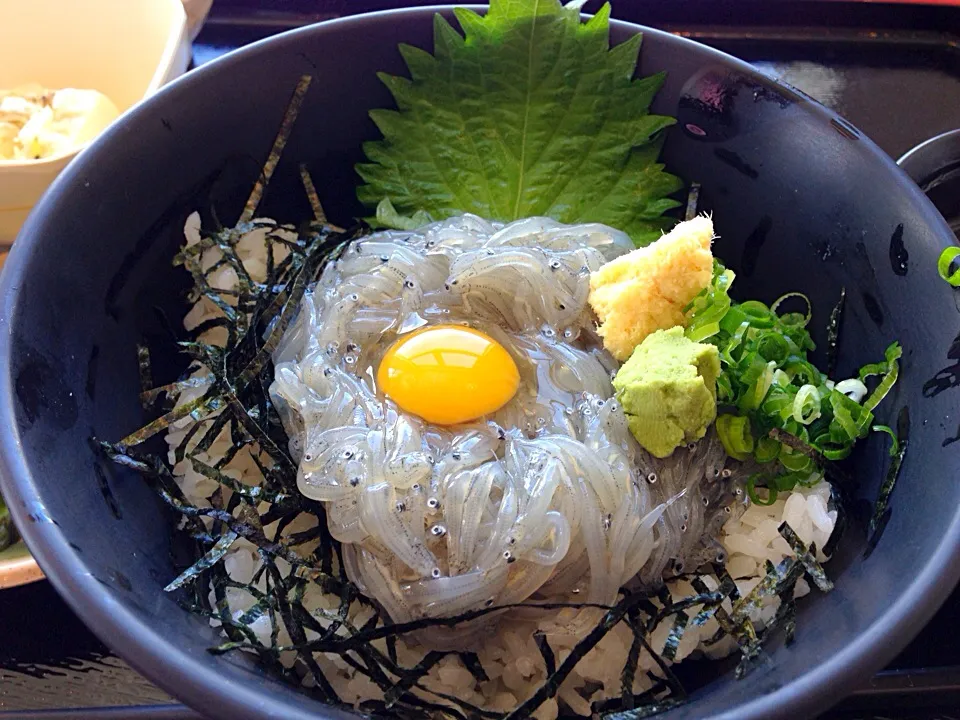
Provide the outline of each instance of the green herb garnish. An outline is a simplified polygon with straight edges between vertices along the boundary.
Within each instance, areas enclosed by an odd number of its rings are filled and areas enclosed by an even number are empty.
[[[943,250],[938,259],[938,273],[940,277],[954,287],[960,287],[960,267],[956,267],[951,270],[955,262],[960,255],[960,247],[950,246]]]
[[[860,384],[873,376],[880,378],[873,392],[858,402],[836,386],[808,360],[808,353],[816,348],[807,329],[812,316],[808,299],[799,293],[786,294],[769,307],[760,301],[733,302],[728,294],[735,275],[716,261],[712,283],[687,307],[687,336],[696,341],[714,343],[719,349],[722,370],[717,385],[719,405],[727,410],[719,415],[716,428],[728,455],[738,460],[752,458],[763,465],[777,462],[776,471],[752,477],[746,488],[753,502],[772,505],[778,492],[820,481],[824,463],[843,459],[874,426],[873,410],[888,394],[898,379],[901,348],[896,342],[887,348],[883,362],[863,366],[857,377]],[[780,312],[782,306],[794,298],[806,304],[805,312]],[[754,490],[759,483],[769,490],[768,498],[760,498]]]
[[[681,182],[657,164],[663,129],[676,122],[672,118],[649,114],[650,103],[664,81],[663,73],[634,80],[641,40],[639,34],[612,49],[609,45],[610,6],[605,4],[591,20],[581,24],[578,2],[565,7],[557,0],[493,0],[485,17],[459,7],[454,12],[466,35],[460,35],[440,14],[434,17],[434,55],[406,44],[400,47],[412,79],[381,74],[399,109],[370,112],[384,139],[364,145],[368,162],[356,168],[366,184],[358,188],[359,199],[376,212],[379,224],[398,227],[470,212],[492,220],[510,221],[533,216],[550,216],[561,222],[601,222],[627,232],[639,246],[657,239],[668,221],[661,214],[680,204],[667,196],[681,188]]]
[[[885,426],[876,426],[875,430],[888,434],[893,439],[889,450],[890,462],[885,478],[880,487],[868,528],[870,535],[865,555],[869,555],[876,546],[890,516],[889,500],[896,486],[909,443],[910,427],[909,409],[905,406],[898,412],[896,432]]]

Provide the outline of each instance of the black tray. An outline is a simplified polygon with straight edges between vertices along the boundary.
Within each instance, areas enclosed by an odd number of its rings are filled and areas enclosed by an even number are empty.
[[[620,0],[614,4],[616,17],[660,27],[698,40],[738,56],[795,86],[843,115],[894,158],[928,138],[960,126],[960,46],[954,32],[960,31],[960,7],[924,7],[851,2],[751,2]],[[0,593],[0,718],[97,718],[175,720],[199,717],[150,684],[89,633],[45,581]],[[951,597],[934,620],[894,662],[826,715],[822,720],[885,719],[948,720],[960,710],[960,647],[955,643],[953,630],[960,622],[960,594]],[[436,4],[428,1],[362,0],[219,0],[195,46],[194,63],[199,66],[230,50],[281,31],[320,20],[392,6]]]

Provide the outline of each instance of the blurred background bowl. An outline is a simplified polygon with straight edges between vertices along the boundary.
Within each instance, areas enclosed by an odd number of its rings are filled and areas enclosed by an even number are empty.
[[[899,166],[916,182],[945,218],[956,235],[960,238],[960,128],[935,136],[905,153],[898,161]]]
[[[93,89],[105,94],[123,112],[187,69],[190,57],[190,40],[187,32],[186,15],[181,0],[0,0],[0,88],[11,89],[30,83],[37,83],[48,89],[72,88]],[[52,181],[81,150],[69,154],[42,160],[0,162],[0,244],[11,243],[31,209]]]

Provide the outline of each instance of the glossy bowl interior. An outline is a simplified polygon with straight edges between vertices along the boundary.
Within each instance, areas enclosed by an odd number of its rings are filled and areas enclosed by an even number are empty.
[[[219,640],[204,620],[184,612],[161,588],[174,576],[170,518],[139,478],[100,461],[90,449],[90,436],[117,439],[142,424],[135,344],[164,337],[156,306],[175,319],[182,315],[186,277],[169,266],[187,214],[212,201],[223,219],[235,218],[269,149],[297,79],[306,72],[315,78],[262,210],[285,221],[309,215],[296,169],[306,161],[333,221],[344,222],[361,212],[352,196],[361,141],[377,137],[366,111],[390,102],[374,71],[403,71],[398,41],[431,48],[431,9],[413,9],[338,20],[269,39],[191,73],[121,120],[56,182],[25,226],[3,276],[0,345],[0,436],[3,490],[30,546],[49,578],[91,628],[149,679],[212,717],[346,717],[267,677],[245,656],[214,657],[205,651]],[[838,377],[878,358],[894,338],[906,347],[901,381],[879,418],[888,422],[906,405],[913,416],[911,444],[888,525],[874,552],[866,557],[863,525],[886,463],[885,443],[873,438],[849,463],[861,485],[850,489],[851,528],[829,568],[837,589],[802,603],[796,643],[788,649],[775,642],[757,669],[741,681],[698,667],[701,688],[668,718],[799,718],[821,710],[889,660],[929,618],[949,593],[960,574],[960,446],[943,443],[957,432],[957,313],[951,289],[936,277],[936,258],[953,234],[913,183],[859,131],[799,93],[761,76],[739,61],[681,38],[646,29],[640,70],[669,73],[654,110],[679,117],[663,154],[670,170],[702,185],[701,208],[712,210],[719,235],[715,250],[738,274],[738,294],[770,301],[789,290],[802,290],[814,303],[816,341],[824,344],[826,319],[844,287],[847,292]],[[615,42],[640,29],[615,23]],[[154,357],[160,367],[174,359]]]

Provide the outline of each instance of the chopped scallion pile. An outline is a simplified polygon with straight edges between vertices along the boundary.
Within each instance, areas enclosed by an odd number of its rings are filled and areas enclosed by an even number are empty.
[[[810,301],[800,293],[786,294],[770,306],[755,300],[735,304],[728,293],[736,275],[716,261],[711,283],[686,309],[688,324],[686,335],[692,340],[712,343],[719,349],[722,371],[717,383],[717,398],[721,408],[716,427],[728,455],[738,460],[754,460],[771,468],[753,477],[747,488],[753,502],[772,505],[778,492],[820,481],[823,461],[836,461],[847,457],[857,441],[867,436],[872,429],[894,434],[885,426],[875,426],[873,411],[897,382],[902,351],[897,342],[888,346],[883,362],[863,366],[857,377],[836,384],[807,359],[815,345],[807,328],[812,316]],[[780,311],[787,302],[797,298],[807,306],[804,312]],[[761,498],[754,489],[759,484],[770,490],[766,498]],[[870,393],[864,381],[878,377],[874,390]]]

